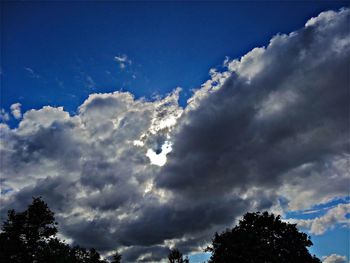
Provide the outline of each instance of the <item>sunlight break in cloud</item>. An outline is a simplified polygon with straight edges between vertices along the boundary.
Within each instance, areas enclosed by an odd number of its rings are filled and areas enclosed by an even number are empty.
[[[166,155],[171,152],[172,148],[171,149],[171,144],[169,141],[165,141],[163,145],[161,147],[161,151],[158,153],[151,149],[148,149],[146,156],[149,157],[150,160],[152,164],[160,166],[164,166],[166,163],[167,159]]]
[[[164,97],[149,101],[143,98],[137,99],[129,92],[93,93],[81,104],[76,115],[71,115],[61,107],[46,106],[40,109],[25,111],[17,129],[1,124],[0,143],[2,188],[11,190],[1,196],[2,213],[8,208],[22,209],[33,196],[42,196],[55,213],[63,235],[84,247],[93,247],[104,253],[108,253],[118,247],[122,249],[124,262],[134,262],[141,257],[150,261],[160,261],[166,257],[170,243],[185,253],[196,252],[210,241],[212,234],[232,225],[235,219],[247,211],[258,210],[270,210],[277,211],[307,209],[348,194],[349,174],[346,167],[349,156],[348,123],[348,65],[350,59],[349,8],[335,12],[325,12],[307,22],[305,27],[289,34],[279,34],[273,37],[267,46],[256,48],[239,59],[225,60],[226,70],[222,72],[212,69],[210,73],[211,78],[195,91],[184,109],[178,105],[179,88]],[[313,233],[322,233],[336,222],[343,222],[347,206],[342,205],[307,223]],[[125,66],[128,60],[127,56],[118,56],[114,59]]]

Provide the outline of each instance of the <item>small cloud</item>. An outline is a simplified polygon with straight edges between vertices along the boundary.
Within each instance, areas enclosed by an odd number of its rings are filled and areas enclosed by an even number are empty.
[[[127,56],[124,54],[120,56],[115,56],[114,59],[119,62],[127,62]]]
[[[335,254],[332,254],[328,256],[325,256],[321,259],[323,259],[323,263],[346,263],[346,257],[344,256],[339,255]]]
[[[31,68],[29,67],[25,67],[24,69],[28,72],[29,76],[29,77],[39,79],[41,76]]]
[[[222,65],[224,66],[222,67],[228,68],[229,66],[229,64],[231,60],[229,56],[225,56],[225,59]]]
[[[121,69],[124,69],[126,67],[125,63],[120,63],[119,65]]]
[[[122,54],[124,55],[116,56],[115,55],[114,60],[118,62],[120,69],[124,69],[127,65],[131,65],[132,63],[132,61],[126,56],[128,55]]]
[[[21,110],[21,104],[19,103],[15,103],[10,106],[11,112],[14,118],[17,119],[21,119],[22,115]]]
[[[87,76],[86,78],[86,82],[85,83],[88,88],[93,89],[96,87],[96,84],[94,80],[93,80],[91,76]]]
[[[0,112],[0,122],[7,122],[9,119],[9,114],[3,109],[1,109]]]

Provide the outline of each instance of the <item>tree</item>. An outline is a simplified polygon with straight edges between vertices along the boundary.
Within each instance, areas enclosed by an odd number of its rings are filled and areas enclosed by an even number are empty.
[[[0,235],[0,262],[23,263],[86,263],[107,263],[107,261],[102,260],[99,253],[93,248],[88,250],[77,246],[72,248],[67,244],[63,242],[56,237],[57,231],[57,222],[55,221],[54,214],[48,207],[46,203],[40,198],[33,198],[32,202],[24,212],[17,212],[14,210],[8,210],[8,218],[3,224]]]
[[[279,216],[275,216],[266,212],[248,213],[244,215],[243,219],[239,221],[239,224],[232,229],[228,229],[220,234],[216,233],[212,241],[212,245],[205,250],[212,253],[209,263],[225,263],[229,262],[250,263],[278,263],[282,262],[291,263],[320,263],[321,261],[314,256],[311,256],[307,248],[312,245],[310,238],[304,233],[298,231],[295,224],[286,223],[281,221]]]
[[[45,248],[40,255],[40,257],[37,262],[41,262],[60,263],[75,263],[79,262],[75,260],[71,253],[71,249],[69,245],[63,242],[57,238],[53,238],[48,241],[46,246],[45,247]]]
[[[113,254],[112,259],[114,259],[110,262],[113,263],[121,263],[121,258],[122,258],[121,254],[117,253],[119,252],[117,251]]]
[[[47,250],[47,241],[57,233],[57,224],[54,219],[54,214],[48,207],[46,203],[39,198],[33,198],[33,201],[26,211],[20,213],[16,213],[15,210],[8,210],[8,219],[4,223],[2,227],[2,231],[0,234],[1,256],[2,262],[33,262],[39,260],[43,251]]]
[[[168,257],[170,263],[189,263],[189,261],[187,257],[184,260],[183,255],[178,249],[174,248],[176,249],[172,249],[169,254]]]

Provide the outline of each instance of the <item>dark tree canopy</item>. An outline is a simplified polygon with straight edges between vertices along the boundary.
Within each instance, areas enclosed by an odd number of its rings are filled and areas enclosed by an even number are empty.
[[[121,257],[122,259],[121,253],[120,255],[118,251],[116,251],[113,256],[112,258],[114,259],[110,262],[113,263],[121,263]]]
[[[175,248],[176,249],[172,249],[169,254],[168,257],[170,263],[189,263],[188,257],[184,258],[182,253],[177,249]]]
[[[23,263],[101,263],[107,263],[107,261],[102,260],[98,252],[93,248],[88,250],[77,246],[72,248],[67,244],[63,242],[56,237],[57,229],[54,214],[48,207],[46,203],[40,198],[33,198],[33,201],[24,212],[17,212],[14,210],[8,210],[8,219],[3,223],[0,235],[0,262]]]
[[[54,236],[57,232],[56,223],[54,220],[54,214],[40,198],[34,198],[32,203],[25,212],[17,213],[13,210],[8,210],[8,219],[4,222],[0,236],[1,252],[1,258],[5,262],[32,262],[41,258],[45,255],[51,243],[46,240]]]
[[[211,263],[266,263],[279,263],[283,262],[288,263],[320,263],[320,260],[310,254],[307,248],[312,245],[310,238],[304,233],[298,231],[295,224],[286,223],[281,221],[279,216],[275,216],[266,212],[262,213],[259,212],[255,213],[248,213],[244,215],[243,219],[239,221],[239,224],[232,229],[229,229],[220,234],[216,233],[212,241],[212,245],[205,250],[213,253],[209,261]]]

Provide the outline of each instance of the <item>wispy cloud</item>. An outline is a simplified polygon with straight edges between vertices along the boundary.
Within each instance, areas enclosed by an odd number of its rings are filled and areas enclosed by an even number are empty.
[[[32,68],[28,67],[23,68],[25,69],[29,76],[29,77],[38,79],[41,78],[41,74],[40,76],[36,71],[35,72]]]
[[[86,75],[86,79],[85,83],[88,88],[93,89],[96,87],[96,84],[92,77],[88,75],[87,77]]]
[[[126,68],[127,65],[131,65],[132,64],[132,60],[128,58],[126,54],[121,54],[123,55],[115,56],[114,59],[117,63],[118,62],[120,69],[122,69]]]
[[[88,88],[88,90],[93,90],[95,89],[97,84],[96,83],[95,79],[88,73],[82,70],[80,70],[78,75],[77,73],[76,77],[75,75],[76,80],[80,83],[86,88]],[[63,84],[63,82],[58,82],[58,85],[61,87],[65,87],[60,85]]]

